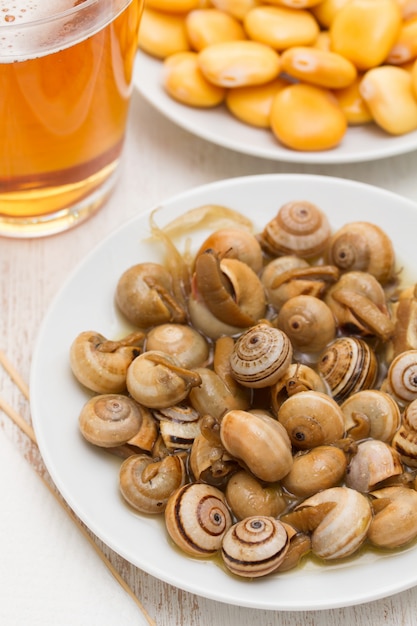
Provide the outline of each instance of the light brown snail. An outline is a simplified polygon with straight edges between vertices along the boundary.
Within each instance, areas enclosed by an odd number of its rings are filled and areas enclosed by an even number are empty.
[[[121,465],[119,473],[119,485],[122,496],[132,507],[142,513],[153,514],[163,513],[165,509],[168,499],[174,491],[185,483],[185,468],[182,458],[177,455],[168,456],[161,460],[155,460],[147,454],[129,456]]]
[[[129,321],[137,327],[146,329],[155,325],[170,322],[183,323],[186,319],[186,313],[180,303],[175,299],[173,289],[173,280],[170,273],[164,266],[157,263],[148,262],[135,265],[127,269],[120,278],[116,287],[115,300],[120,310]]]
[[[169,499],[165,511],[165,521],[167,530],[171,538],[178,547],[186,553],[195,557],[205,557],[213,555],[220,549],[223,537],[232,524],[232,518],[223,493],[214,486],[200,483],[189,483],[178,489]]]
[[[293,297],[301,295],[306,295],[318,297],[322,297],[326,291],[329,285],[336,281],[339,277],[339,271],[336,267],[327,265],[311,266],[306,260],[294,255],[284,255],[271,260],[264,269],[261,276],[261,280],[266,292],[268,301],[275,309],[279,310],[287,300]]]
[[[341,438],[344,433],[344,420],[342,411],[336,401],[326,394],[315,391],[306,391],[289,397],[280,407],[278,411],[278,420],[285,428],[292,444],[297,450],[306,450],[321,445],[331,444]]]
[[[239,576],[253,578],[264,576],[274,571],[282,562],[288,550],[290,541],[286,528],[281,522],[272,517],[256,515],[244,519],[232,526],[224,536],[221,551],[224,563],[229,570]]]
[[[156,326],[147,332],[146,343],[146,350],[154,350],[161,351],[175,357],[183,367],[190,369],[207,365],[210,354],[210,347],[207,340],[195,329],[188,325],[182,324],[167,323]]]
[[[293,461],[292,457],[290,440],[284,427],[274,419],[260,413],[250,413],[246,411],[234,410],[226,413],[221,420],[220,429],[220,435],[222,444],[226,450],[254,474],[258,479],[269,482],[276,482],[285,476],[291,468]]]
[[[230,227],[217,230],[207,237],[201,245],[196,255],[196,258],[206,250],[211,249],[215,251],[220,258],[234,258],[239,260],[248,265],[257,274],[261,271],[263,264],[263,257],[260,245],[256,237],[248,230],[241,228],[234,228]]]
[[[292,360],[293,350],[290,340],[284,332],[265,323],[259,323],[242,334],[237,340],[230,358],[230,364],[233,377],[242,385],[253,388],[267,387],[274,384],[286,371]]]
[[[374,514],[368,532],[368,540],[374,545],[379,547],[391,549],[401,547],[407,544],[417,537],[417,492],[413,489],[402,486],[395,486],[379,489],[370,493],[375,499],[372,503]]]
[[[220,487],[227,483],[231,475],[240,469],[238,461],[226,451],[220,442],[216,443],[207,439],[201,432],[195,439],[192,445],[189,458],[189,466],[193,476],[196,481],[210,484],[214,486]]]
[[[260,244],[265,251],[272,256],[288,255],[295,254],[303,258],[310,258],[320,255],[324,250],[330,237],[331,231],[327,217],[315,204],[305,201],[293,201],[285,204],[280,208],[275,218],[268,222],[259,237]]]
[[[413,349],[401,353],[394,358],[389,365],[386,378],[380,388],[389,393],[402,407],[417,398],[417,349]]]
[[[227,483],[225,494],[230,508],[235,516],[238,520],[255,515],[264,515],[276,518],[284,511],[287,505],[286,499],[279,484],[278,483],[265,485],[248,472],[243,469],[230,477]]]
[[[211,314],[222,323],[243,329],[251,326],[259,319],[264,317],[266,306],[265,296],[262,284],[256,273],[245,263],[237,259],[229,258],[220,259],[218,255],[210,248],[196,258],[194,280],[197,293]],[[193,320],[193,309],[190,309],[190,314]]]
[[[401,417],[399,406],[389,394],[377,389],[366,389],[357,392],[351,395],[340,405],[345,418],[345,427],[348,434],[356,439],[362,439],[368,437],[384,441],[389,443],[400,425]]]
[[[353,336],[337,338],[323,351],[317,365],[319,373],[327,385],[333,398],[339,403],[352,394],[363,389],[371,388],[375,383],[378,373],[378,362],[374,350],[362,339]]]
[[[342,271],[359,271],[368,272],[384,285],[392,277],[395,263],[395,255],[391,240],[382,228],[375,224],[363,221],[348,223],[335,232],[330,239],[327,251],[328,262],[336,266]]]
[[[393,317],[395,325],[395,331],[392,340],[393,357],[405,351],[413,349],[417,349],[417,284],[402,291],[399,296],[398,301],[393,307]]]
[[[333,313],[326,303],[322,300],[313,296],[307,295],[300,295],[289,299],[282,305],[277,317],[277,325],[289,338],[294,349],[300,352],[312,354],[322,351],[336,336],[336,322]]]
[[[391,339],[394,333],[394,324],[390,316],[387,306],[385,293],[382,286],[373,275],[367,272],[353,271],[343,274],[337,282],[329,288],[325,296],[325,300],[335,316],[338,327],[344,332],[364,336],[375,336],[385,341]]]
[[[304,531],[311,530],[311,550],[317,556],[326,560],[334,560],[349,556],[358,550],[365,540],[372,518],[372,509],[367,497],[355,490],[342,486],[324,490],[306,499],[293,512],[281,518],[287,522]]]
[[[381,482],[389,478],[402,474],[403,468],[399,453],[391,446],[385,442],[378,440],[368,439],[359,443],[356,452],[350,461],[346,474],[346,484],[347,486],[360,492],[366,493],[374,489]]]
[[[136,401],[149,408],[165,408],[181,402],[187,397],[191,388],[201,383],[201,378],[197,372],[183,368],[175,358],[158,351],[147,351],[133,361],[127,372],[126,380],[128,391]]]
[[[126,380],[127,370],[132,361],[140,354],[144,336],[142,332],[131,334],[119,341],[108,340],[102,334],[92,331],[83,331],[75,338],[70,347],[70,364],[73,374],[80,383],[92,391],[102,394],[109,393],[123,393],[126,389]]]
[[[406,406],[402,415],[401,426],[394,435],[392,439],[391,444],[399,453],[403,462],[407,465],[413,468],[417,468],[417,399],[415,399]]]
[[[124,395],[120,394],[103,394],[91,397],[83,406],[79,416],[79,424],[80,430],[86,440],[95,445],[102,447],[113,447],[127,443],[132,437],[136,435],[140,428],[142,420],[141,408],[135,401]]]
[[[297,362],[290,365],[282,377],[270,388],[271,406],[273,413],[276,415],[282,403],[289,397],[297,393],[310,390],[317,391],[324,393],[328,392],[327,386],[319,374],[311,367],[303,363]]]
[[[306,497],[311,496],[321,490],[336,486],[342,481],[347,467],[347,459],[345,454],[340,448],[330,445],[318,446],[306,452],[299,452],[294,457],[293,464],[291,470],[281,481],[282,486],[288,491],[298,497]]]

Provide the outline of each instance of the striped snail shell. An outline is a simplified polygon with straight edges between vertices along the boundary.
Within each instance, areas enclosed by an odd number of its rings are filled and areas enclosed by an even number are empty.
[[[289,548],[289,538],[285,526],[278,520],[269,516],[250,516],[233,525],[224,536],[222,546],[222,557],[227,568],[233,573],[240,576],[252,578],[264,576],[272,572],[282,563]]]
[[[292,345],[288,337],[284,332],[265,323],[259,323],[249,329],[240,336],[235,345],[230,358],[230,364],[233,377],[241,384],[247,387],[258,388],[270,386],[277,382],[287,369],[291,362],[293,353]]]
[[[329,387],[332,397],[339,403],[355,392],[372,387],[375,383],[378,371],[378,363],[374,352],[368,344],[362,339],[353,337],[342,337],[335,340],[324,350],[318,363],[318,371]]]
[[[224,495],[220,490],[213,486],[201,483],[189,483],[180,488],[169,498],[165,512],[165,521],[167,530],[171,538],[178,547],[191,556],[206,557],[215,554],[221,547],[222,540],[225,533],[232,525],[232,518]]]
[[[269,254],[275,256],[295,254],[303,258],[311,258],[321,253],[325,249],[331,233],[330,226],[326,216],[316,205],[306,201],[293,201],[285,204],[280,208],[275,218],[268,222],[260,236],[261,247]]]
[[[417,350],[406,350],[395,357],[388,368],[387,377],[383,384],[383,389],[393,396],[400,405],[404,405],[417,399]]]

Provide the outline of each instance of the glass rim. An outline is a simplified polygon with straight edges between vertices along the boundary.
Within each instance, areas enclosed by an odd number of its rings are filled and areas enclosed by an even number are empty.
[[[44,17],[24,22],[19,22],[17,21],[0,23],[0,32],[10,31],[16,29],[20,30],[30,28],[40,27],[44,24],[50,24],[57,20],[61,20],[66,17],[74,15],[81,11],[98,4],[105,2],[109,5],[113,3],[113,0],[85,0],[78,5],[76,5],[47,17]],[[127,6],[132,0],[125,0],[124,4]]]

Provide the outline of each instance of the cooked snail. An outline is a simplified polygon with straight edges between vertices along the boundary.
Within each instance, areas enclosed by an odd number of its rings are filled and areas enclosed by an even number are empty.
[[[79,419],[79,424],[80,430],[86,440],[95,445],[102,447],[113,447],[127,443],[131,438],[135,436],[141,427],[142,417],[141,407],[133,400],[121,394],[105,394],[94,396],[87,401],[80,412]]]
[[[270,387],[271,405],[274,414],[276,415],[282,403],[289,397],[297,393],[310,390],[317,391],[324,393],[328,392],[327,386],[319,374],[311,367],[302,363],[292,363],[287,369],[283,376],[275,384]]]
[[[254,235],[246,229],[240,228],[233,228],[223,228],[215,231],[205,239],[196,255],[196,258],[208,249],[215,251],[220,258],[234,258],[239,260],[248,265],[257,274],[261,271],[263,264],[263,259],[262,250],[258,241]]]
[[[223,537],[232,524],[232,518],[223,493],[215,487],[207,484],[195,483],[188,483],[172,494],[168,501],[165,511],[165,521],[167,530],[171,538],[178,547],[191,556],[205,557],[215,554],[221,547]]]
[[[146,338],[146,350],[154,350],[161,351],[175,357],[183,367],[191,369],[205,366],[208,362],[210,354],[210,347],[208,341],[196,330],[190,326],[182,324],[176,324],[170,323],[156,326],[149,331]]]
[[[229,505],[234,515],[238,520],[255,515],[264,515],[276,518],[283,512],[287,505],[287,502],[278,483],[265,485],[248,472],[243,469],[235,474],[228,480],[225,493]]]
[[[372,439],[368,439],[359,443],[357,449],[350,462],[346,474],[346,484],[347,486],[360,492],[366,493],[374,489],[381,482],[389,478],[402,474],[403,468],[399,453],[391,446],[385,442]]]
[[[377,389],[366,389],[354,393],[350,396],[340,405],[345,418],[345,428],[348,434],[357,439],[362,439],[369,437],[389,443],[400,425],[401,417],[399,406],[389,394]]]
[[[281,483],[284,488],[292,494],[299,497],[306,497],[311,496],[321,490],[336,486],[342,481],[347,467],[347,459],[345,454],[340,448],[330,445],[321,445],[305,452],[299,452],[294,457],[292,468],[286,476],[282,479]]]
[[[392,361],[389,366],[386,377],[381,388],[388,393],[402,406],[403,406],[417,398],[417,349],[413,350],[408,350],[397,355]]]
[[[403,411],[401,425],[397,432],[394,435],[392,439],[391,444],[399,453],[403,463],[413,468],[417,468],[417,399],[409,403]]]
[[[393,487],[388,487],[371,492],[371,494],[375,499],[372,503],[374,514],[368,532],[368,540],[374,545],[385,548],[396,548],[404,546],[417,537],[417,492],[413,489],[401,486],[395,486]]]

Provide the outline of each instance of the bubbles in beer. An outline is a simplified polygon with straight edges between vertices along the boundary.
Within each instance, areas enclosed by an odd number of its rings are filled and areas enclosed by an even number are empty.
[[[0,24],[23,23],[41,19],[59,14],[86,1],[87,0],[40,0],[36,1],[20,0],[0,0]]]

